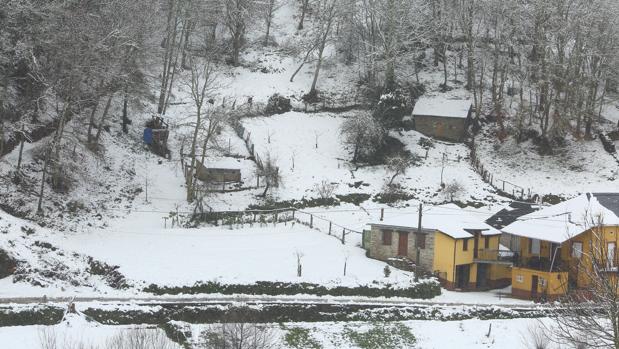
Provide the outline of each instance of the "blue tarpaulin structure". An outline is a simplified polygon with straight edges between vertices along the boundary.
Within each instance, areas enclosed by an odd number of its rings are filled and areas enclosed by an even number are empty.
[[[145,144],[151,145],[153,142],[153,130],[150,128],[145,128],[144,130],[143,139]]]

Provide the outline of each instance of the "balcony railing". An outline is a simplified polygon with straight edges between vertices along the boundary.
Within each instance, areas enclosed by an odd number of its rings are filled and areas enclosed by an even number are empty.
[[[528,257],[522,257],[514,259],[514,266],[524,268],[541,271],[550,272],[560,272],[569,270],[568,264],[562,260],[558,256],[553,263],[552,259],[546,257],[536,256],[530,256]]]
[[[486,262],[490,263],[494,262],[499,263],[514,263],[517,255],[516,253],[511,251],[505,250],[482,249],[477,251],[477,255],[475,258],[476,261],[481,262]]]

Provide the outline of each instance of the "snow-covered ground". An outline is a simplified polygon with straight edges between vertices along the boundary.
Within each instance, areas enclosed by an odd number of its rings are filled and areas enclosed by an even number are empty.
[[[163,330],[155,327],[137,326],[118,326],[102,325],[92,321],[87,321],[84,317],[75,315],[68,315],[61,323],[53,326],[30,326],[0,327],[0,343],[2,348],[13,349],[43,349],[60,348],[67,349],[71,348],[92,349],[98,349],[120,347],[123,343],[140,338],[148,343],[152,343],[152,348],[165,349],[180,349],[181,347],[167,338]]]
[[[605,192],[619,189],[619,164],[615,158],[605,151],[600,141],[583,141],[569,140],[564,148],[558,148],[552,156],[539,154],[534,145],[529,141],[519,144],[510,138],[502,144],[495,140],[487,138],[479,138],[478,145],[478,156],[485,168],[495,175],[495,183],[499,188],[503,184],[498,180],[504,180],[525,188],[525,191],[530,188],[532,192],[541,196],[551,194],[572,197],[580,193],[591,192]],[[507,183],[508,192],[513,187]]]
[[[364,334],[371,330],[386,331],[388,335],[389,348],[416,348],[431,349],[456,348],[486,348],[519,349],[532,348],[535,344],[534,337],[539,335],[545,326],[552,326],[552,319],[531,319],[485,320],[472,319],[460,321],[408,321],[389,323],[343,322],[291,323],[268,325],[268,332],[272,342],[282,348],[316,347],[311,345],[316,344],[325,349],[356,349],[363,348],[354,341],[355,334]],[[76,317],[58,325],[52,326],[38,326],[6,327],[0,328],[0,342],[4,348],[35,349],[48,349],[44,344],[48,338],[55,338],[60,345],[83,343],[88,348],[101,348],[122,336],[128,337],[132,331],[141,328],[134,326],[111,326],[88,322],[83,319]],[[286,334],[294,333],[294,329],[302,329],[307,335],[300,347],[293,347],[288,344],[295,342],[286,340]],[[201,333],[215,328],[208,325],[187,325],[186,329],[196,338],[191,342],[199,343]],[[151,338],[160,338],[161,330],[141,327],[142,333],[150,333]],[[547,340],[547,348],[563,348]],[[166,341],[167,348],[179,348],[174,344]],[[414,342],[410,337],[401,334],[405,332],[415,337]],[[365,337],[375,340],[382,337]]]
[[[61,237],[58,242],[70,249],[74,249],[120,266],[120,271],[131,279],[162,285],[191,285],[198,281],[218,281],[222,283],[248,284],[258,281],[308,282],[329,285],[369,285],[376,281],[401,285],[410,285],[412,277],[405,272],[395,271],[386,279],[383,273],[384,263],[366,258],[365,251],[360,248],[342,244],[335,238],[298,224],[280,224],[260,228],[259,224],[233,229],[222,227],[190,229],[165,229],[136,231],[128,230],[100,232]],[[302,277],[297,277],[297,251],[302,255]],[[344,262],[347,262],[347,275],[343,276]]]
[[[364,193],[374,195],[381,192],[392,174],[383,166],[365,166],[357,168],[350,163],[352,150],[343,143],[340,128],[346,117],[351,117],[363,111],[354,111],[336,115],[328,113],[308,114],[292,112],[281,115],[244,119],[243,123],[256,147],[256,151],[263,159],[270,156],[280,168],[283,179],[282,187],[273,192],[280,200],[298,199],[303,197],[318,198],[317,187],[323,180],[335,185],[334,194]],[[434,146],[427,151],[418,144],[423,135],[414,131],[401,131],[391,133],[404,144],[407,150],[422,157],[420,166],[411,166],[406,173],[394,181],[405,187],[407,192],[424,201],[439,203],[449,199],[444,195],[440,194],[441,172],[443,172],[443,182],[448,184],[457,181],[465,189],[454,198],[466,201],[470,196],[482,201],[488,197],[495,200],[492,188],[481,180],[472,168],[468,160],[469,152],[465,145],[435,141]],[[445,154],[445,162],[443,167],[443,154]]]

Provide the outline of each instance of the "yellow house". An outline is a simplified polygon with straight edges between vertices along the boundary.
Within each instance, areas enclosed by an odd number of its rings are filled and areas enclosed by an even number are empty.
[[[478,213],[460,209],[454,205],[445,205],[422,210],[421,225],[419,221],[419,211],[413,209],[408,213],[385,217],[383,221],[372,223],[366,242],[369,257],[387,261],[398,258],[409,260],[417,266],[418,270],[436,275],[446,289],[473,290],[480,290],[507,286],[511,280],[509,251],[501,250],[499,241],[501,232],[484,223],[484,217]]]
[[[512,293],[514,297],[530,299],[556,299],[572,290],[586,290],[591,282],[590,277],[593,263],[599,264],[600,259],[604,267],[611,273],[617,273],[617,257],[616,250],[619,232],[619,193],[596,193],[581,195],[565,202],[522,216],[515,222],[503,228],[504,232],[519,238],[516,248],[517,254],[512,272]]]

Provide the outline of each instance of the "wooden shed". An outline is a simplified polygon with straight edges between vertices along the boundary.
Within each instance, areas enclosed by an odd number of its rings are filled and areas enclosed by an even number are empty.
[[[439,139],[458,142],[464,140],[471,116],[472,104],[470,100],[464,99],[449,99],[442,97],[421,97],[415,105],[412,116],[415,130],[425,135]]]

